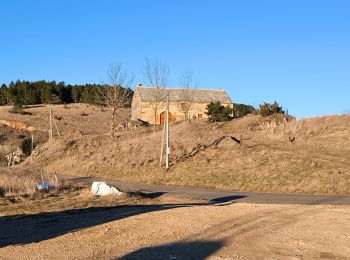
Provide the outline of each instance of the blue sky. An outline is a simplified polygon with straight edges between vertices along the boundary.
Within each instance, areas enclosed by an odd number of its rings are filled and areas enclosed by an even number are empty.
[[[100,83],[104,78],[109,65],[113,62],[121,62],[135,77],[135,84],[139,82],[145,83],[143,69],[145,57],[157,57],[169,66],[170,72],[169,84],[176,87],[181,73],[187,69],[193,70],[202,88],[225,88],[235,102],[252,104],[256,106],[264,101],[277,101],[299,118],[329,114],[338,114],[350,110],[350,1],[330,0],[280,0],[276,1],[262,0],[210,0],[158,0],[138,1],[134,0],[54,1],[0,0],[0,83],[8,83],[12,80],[54,80],[69,83]]]

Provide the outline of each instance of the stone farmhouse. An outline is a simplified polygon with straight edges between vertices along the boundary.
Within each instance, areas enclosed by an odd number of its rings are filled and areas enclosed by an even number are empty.
[[[193,119],[195,118],[202,119],[209,117],[205,114],[207,105],[211,102],[219,101],[223,105],[233,107],[233,102],[225,90],[215,90],[201,89],[189,90],[178,88],[166,88],[158,90],[157,95],[153,87],[145,87],[140,84],[136,87],[133,95],[131,107],[133,112],[131,116],[132,120],[140,119],[148,122],[152,124],[161,124],[165,122],[166,108],[166,97],[169,92],[169,121],[172,122],[181,121],[185,120],[186,113],[188,110],[188,118]],[[156,123],[155,121],[154,108],[156,96],[161,98],[162,102],[160,102],[157,110]],[[184,99],[190,91],[191,96],[191,102],[188,102],[188,98]]]

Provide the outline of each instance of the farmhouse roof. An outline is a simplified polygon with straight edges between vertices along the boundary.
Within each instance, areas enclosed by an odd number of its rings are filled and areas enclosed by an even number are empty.
[[[193,96],[194,102],[199,103],[208,103],[218,101],[221,103],[232,103],[231,99],[225,90],[221,90],[199,89],[193,89]],[[181,88],[161,88],[162,96],[166,97],[167,92],[169,94],[170,102],[179,102],[183,101],[182,98],[185,95],[183,94],[185,89]],[[151,102],[154,98],[153,89],[155,88],[151,87],[138,86],[135,91],[139,93],[141,101],[146,102]]]

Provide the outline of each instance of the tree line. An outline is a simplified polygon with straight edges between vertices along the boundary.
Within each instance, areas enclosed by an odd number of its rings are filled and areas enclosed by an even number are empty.
[[[8,85],[2,84],[0,88],[0,105],[5,105],[22,106],[40,104],[57,104],[80,103],[85,103],[97,105],[103,105],[100,93],[106,90],[112,86],[101,84],[90,84],[76,85],[65,84],[65,82],[47,81],[23,81],[17,80],[16,82],[12,82]],[[129,87],[126,91],[133,92]]]

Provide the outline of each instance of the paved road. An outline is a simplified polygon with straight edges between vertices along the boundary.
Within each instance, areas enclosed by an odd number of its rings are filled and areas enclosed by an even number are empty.
[[[88,177],[76,177],[74,178],[66,176],[65,179],[83,183],[90,184],[94,181],[104,181],[113,186],[118,187],[123,190],[134,191],[139,191],[161,195],[161,194],[165,194],[176,197],[186,198],[200,200],[205,200],[215,202],[226,202],[230,201],[250,203],[271,204],[293,204],[316,205],[324,204],[337,205],[350,205],[350,196],[316,195],[303,195],[291,194],[269,193],[254,193],[250,192],[228,191],[212,189],[204,189],[184,187],[149,184],[129,182],[119,181],[104,179],[99,179]],[[0,173],[21,174],[19,173],[10,171],[6,168],[0,166]]]
[[[205,200],[220,202],[226,202],[230,201],[250,203],[271,204],[292,204],[315,205],[325,204],[336,205],[350,205],[350,196],[340,196],[318,195],[301,195],[291,194],[269,193],[253,193],[249,192],[227,191],[211,189],[204,189],[184,187],[161,185],[138,183],[120,181],[96,179],[88,177],[83,177],[79,178],[74,178],[70,180],[81,181],[88,184],[92,183],[94,181],[105,181],[110,185],[126,190],[133,191],[141,191],[149,193],[162,194],[166,194],[172,196],[192,199]]]

